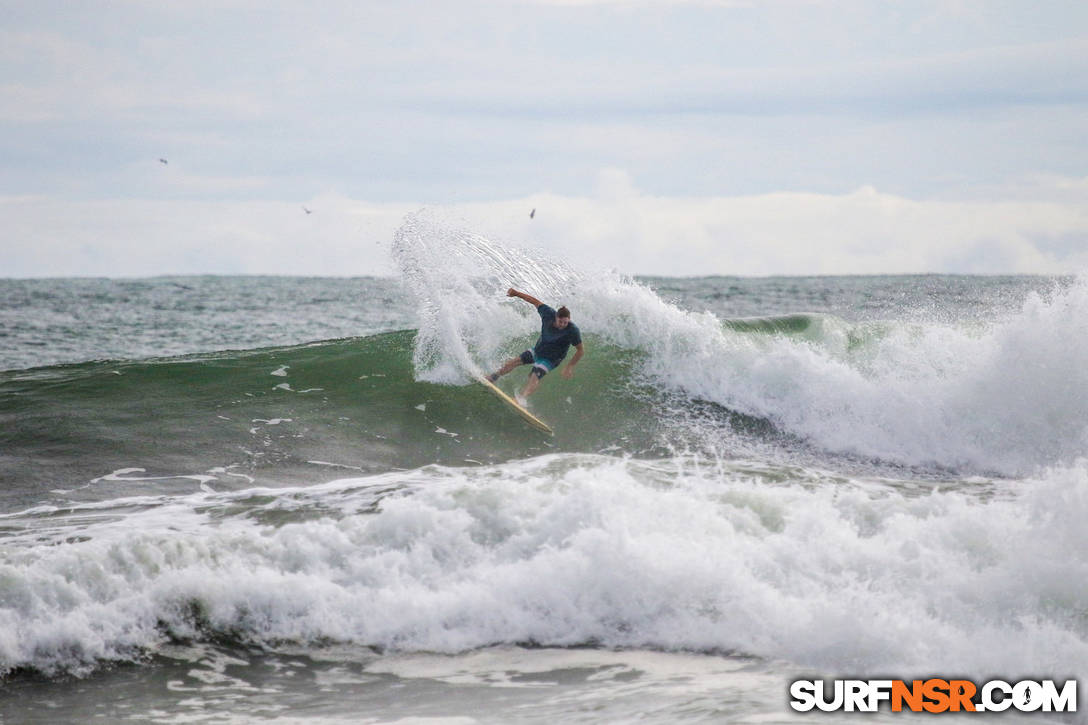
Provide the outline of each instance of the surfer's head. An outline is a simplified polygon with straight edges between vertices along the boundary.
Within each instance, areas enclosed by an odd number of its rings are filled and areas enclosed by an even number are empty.
[[[564,329],[570,322],[570,310],[565,306],[561,306],[556,312],[556,316],[554,324],[558,329]]]

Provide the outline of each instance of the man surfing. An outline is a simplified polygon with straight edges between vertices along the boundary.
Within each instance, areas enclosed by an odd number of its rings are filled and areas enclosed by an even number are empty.
[[[577,351],[560,373],[566,379],[573,378],[575,366],[585,353],[579,328],[570,320],[570,311],[563,305],[557,311],[528,294],[509,288],[506,296],[521,298],[535,307],[542,320],[540,337],[532,350],[527,350],[519,356],[507,360],[499,370],[487,377],[493,384],[501,377],[521,365],[532,365],[528,380],[518,398],[526,400],[537,388],[544,375],[553,370],[563,361],[572,345]]]

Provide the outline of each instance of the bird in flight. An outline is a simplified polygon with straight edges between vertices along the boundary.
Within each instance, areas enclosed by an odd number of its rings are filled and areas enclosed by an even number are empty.
[[[169,163],[168,162],[165,158],[160,158],[158,159],[160,163],[165,165]]]
[[[304,206],[302,206],[302,210],[308,215],[313,213],[313,211]]]
[[[535,208],[533,208],[529,215],[531,219],[534,218],[535,214]]]

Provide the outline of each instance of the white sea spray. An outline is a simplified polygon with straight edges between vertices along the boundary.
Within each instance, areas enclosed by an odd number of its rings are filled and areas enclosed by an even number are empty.
[[[55,521],[51,541],[44,530],[8,541],[0,571],[0,667],[80,672],[105,659],[131,659],[173,638],[224,636],[255,643],[339,641],[397,651],[461,652],[497,643],[583,644],[733,652],[841,671],[952,672],[976,675],[1063,672],[1088,659],[1087,584],[1088,463],[1055,469],[1014,485],[954,483],[928,492],[879,481],[851,480],[816,470],[674,460],[648,461],[561,454],[465,470],[436,467],[296,489],[204,494],[142,502],[144,510],[112,517],[110,507],[133,509],[135,501],[102,504]],[[260,523],[274,511],[288,524]]]

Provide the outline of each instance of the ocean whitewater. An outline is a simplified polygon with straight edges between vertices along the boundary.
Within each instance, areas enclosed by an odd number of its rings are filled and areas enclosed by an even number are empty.
[[[644,278],[572,269],[524,251],[415,220],[402,227],[393,246],[402,276],[395,279],[231,278],[0,280],[0,719],[5,722],[342,722],[787,722],[837,719],[791,712],[787,686],[796,678],[957,676],[975,681],[1084,678],[1088,662],[1088,280],[1075,278],[984,277]],[[533,344],[537,322],[531,308],[503,296],[510,285],[572,309],[588,349],[573,381],[549,375],[530,405],[557,430],[552,438],[527,427],[470,377]],[[1080,722],[1083,715],[1007,714],[1002,722]],[[888,711],[852,717],[880,723],[918,719]],[[510,391],[524,379],[518,371],[501,383]]]

